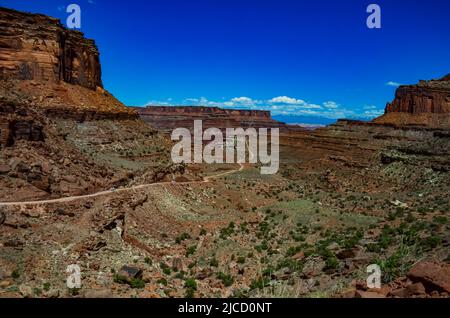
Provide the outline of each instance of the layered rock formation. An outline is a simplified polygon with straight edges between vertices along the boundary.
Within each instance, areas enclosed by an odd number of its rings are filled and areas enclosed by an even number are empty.
[[[419,125],[433,127],[450,127],[450,74],[438,80],[421,81],[416,85],[409,85],[401,86],[397,89],[394,102],[387,104],[385,115],[375,120],[376,123],[387,123],[400,125]]]
[[[413,114],[426,113],[450,113],[450,74],[440,80],[422,81],[417,85],[413,85],[401,86],[397,89],[395,98],[393,102],[387,105],[386,110],[387,113],[394,112],[404,112]]]
[[[0,8],[0,79],[12,79],[25,80],[48,81],[56,82],[61,81],[82,86],[91,89],[102,87],[101,70],[99,59],[99,52],[93,40],[85,39],[82,32],[65,29],[58,20],[44,15],[29,14],[8,9]]]
[[[24,13],[0,7],[0,148],[13,145],[16,140],[44,141],[43,128],[44,123],[36,118],[64,118],[80,121],[106,119],[137,119],[137,114],[127,108],[102,87],[99,51],[93,40],[84,39],[82,32],[65,29],[59,20],[44,15]]]
[[[159,134],[139,119],[136,112],[127,108],[102,87],[99,53],[94,41],[85,39],[82,33],[65,29],[58,20],[43,15],[24,13],[0,7],[0,201],[22,200],[85,194],[132,182],[134,178],[148,182],[161,179],[172,172],[170,165],[160,165],[167,162],[169,140]]]
[[[216,107],[190,106],[148,106],[146,107],[131,107],[138,112],[142,119],[154,127],[161,130],[170,131],[176,128],[181,127],[193,129],[194,120],[202,120],[204,129],[215,127],[220,129],[241,127],[245,128],[249,127],[260,128],[276,128],[287,129],[287,124],[273,120],[269,111],[253,110],[245,110],[223,109]]]

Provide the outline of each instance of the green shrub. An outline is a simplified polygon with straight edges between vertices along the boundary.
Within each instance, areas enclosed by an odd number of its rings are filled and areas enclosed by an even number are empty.
[[[194,254],[196,251],[196,246],[194,245],[189,247],[188,248],[186,252],[186,257],[190,257],[189,256]]]
[[[177,244],[181,243],[183,241],[191,238],[189,234],[187,233],[183,233],[178,237],[177,237],[175,241],[176,241]]]
[[[189,289],[197,290],[197,283],[195,279],[191,278],[187,278],[185,281],[185,287]]]
[[[270,279],[266,277],[260,277],[260,278],[253,280],[252,281],[250,285],[250,289],[254,290],[255,289],[262,289],[265,287],[269,286],[270,282]]]
[[[441,244],[442,242],[442,238],[438,236],[434,235],[432,235],[420,241],[420,245],[423,246],[426,250],[430,250],[435,248]]]
[[[219,265],[219,263],[217,259],[216,258],[212,258],[210,262],[210,266],[213,267],[218,267]]]
[[[11,273],[11,277],[14,279],[18,279],[20,276],[20,274],[18,270],[17,269],[15,270]]]
[[[51,286],[50,283],[47,282],[43,284],[43,290],[45,291],[49,291]]]
[[[136,278],[132,278],[129,283],[129,285],[133,288],[140,289],[145,287],[145,283],[142,279]]]
[[[228,287],[232,285],[234,281],[234,278],[229,274],[224,274],[223,272],[219,272],[217,275],[217,278],[221,280],[224,285],[224,286]]]

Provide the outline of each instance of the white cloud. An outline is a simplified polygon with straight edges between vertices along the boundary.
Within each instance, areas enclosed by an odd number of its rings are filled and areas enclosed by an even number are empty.
[[[388,86],[394,87],[398,87],[403,84],[401,84],[397,82],[391,81],[390,81],[385,84]]]
[[[323,104],[326,108],[331,109],[335,109],[339,107],[340,105],[333,101],[326,101],[328,102],[324,102]]]
[[[257,104],[261,101],[253,100],[252,98],[246,97],[235,97],[230,100],[231,103],[236,104],[247,106],[252,106]]]
[[[223,98],[217,101],[209,100],[205,97],[193,98],[187,98],[179,102],[170,98],[163,101],[151,101],[146,105],[159,105],[163,106],[168,105],[203,106],[239,109],[254,109],[270,111],[274,115],[293,115],[318,116],[332,119],[345,118],[359,118],[370,119],[382,115],[384,111],[372,104],[367,104],[360,107],[346,107],[334,101],[325,101],[321,105],[308,102],[304,100],[285,96],[280,96],[265,100],[259,100],[244,96],[227,99]]]
[[[273,98],[267,102],[277,104],[288,104],[297,105],[301,105],[305,104],[305,101],[300,99],[297,99],[286,96],[281,96]]]
[[[197,104],[199,101],[199,99],[195,98],[187,98],[183,101],[187,103],[193,103]]]

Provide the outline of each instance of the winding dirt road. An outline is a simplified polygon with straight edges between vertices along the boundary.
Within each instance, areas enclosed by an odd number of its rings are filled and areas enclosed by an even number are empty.
[[[161,182],[146,184],[139,185],[126,188],[121,188],[114,190],[107,190],[85,195],[66,197],[62,198],[45,200],[33,201],[11,202],[0,202],[0,207],[15,206],[21,206],[41,204],[61,203],[66,202],[70,202],[82,199],[91,198],[117,193],[127,192],[131,191],[163,185],[180,185],[199,184],[208,183],[215,179],[241,171],[245,168],[244,164],[239,163],[240,168],[224,172],[214,175],[205,177],[200,181],[176,182]]]

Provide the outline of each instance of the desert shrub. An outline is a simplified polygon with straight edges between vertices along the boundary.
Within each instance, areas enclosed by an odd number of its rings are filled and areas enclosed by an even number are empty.
[[[18,270],[16,269],[17,270],[13,270],[12,274],[11,272],[11,277],[14,279],[18,279],[20,276],[20,274]]]
[[[187,278],[185,281],[185,288],[195,290],[197,290],[197,283],[195,279],[191,278]]]
[[[447,217],[445,216],[435,216],[432,220],[438,224],[443,225],[447,223],[448,221]]]
[[[46,282],[43,284],[43,290],[45,291],[49,291],[51,286],[50,283]]]
[[[169,275],[171,274],[171,268],[166,264],[162,262],[161,264],[160,262],[160,266],[164,274]]]
[[[129,283],[132,288],[136,288],[138,289],[143,288],[145,287],[145,283],[142,279],[136,278],[132,278]]]
[[[158,285],[159,284],[163,284],[161,285],[167,286],[168,284],[167,280],[165,278],[161,278],[157,280]]]
[[[257,279],[252,280],[251,284],[250,285],[250,289],[254,290],[255,289],[262,289],[265,287],[269,286],[270,282],[270,279],[266,277],[260,277]]]
[[[188,246],[186,253],[186,257],[190,257],[189,256],[194,254],[196,251],[196,246],[194,245],[189,247]]]
[[[436,235],[431,235],[433,236],[426,237],[426,238],[421,240],[420,243],[421,246],[426,250],[431,250],[437,247],[442,243],[442,239],[441,237]]]
[[[181,243],[183,241],[191,238],[189,234],[187,233],[183,233],[178,237],[177,237],[175,241],[176,241],[177,244]]]
[[[234,281],[234,278],[229,274],[224,274],[223,272],[219,272],[217,275],[217,278],[221,280],[224,285],[224,286],[228,287],[232,285]]]
[[[216,258],[212,258],[210,262],[210,266],[213,267],[218,267],[219,265],[219,263],[217,259]]]
[[[243,256],[239,256],[237,260],[237,263],[242,264],[244,264],[246,260],[247,259]]]
[[[235,226],[234,222],[230,222],[228,226],[225,228],[221,229],[220,233],[220,237],[223,239],[225,239],[234,234],[234,230]]]
[[[293,272],[297,272],[302,270],[304,266],[304,262],[300,262],[295,260],[291,258],[284,258],[278,262],[277,267],[278,271],[280,269],[287,268],[291,271]]]
[[[391,256],[384,260],[375,260],[374,264],[375,263],[379,265],[383,276],[383,282],[388,283],[397,277],[404,275],[408,271],[411,264],[406,259],[410,251],[406,246],[402,245],[394,252]]]

